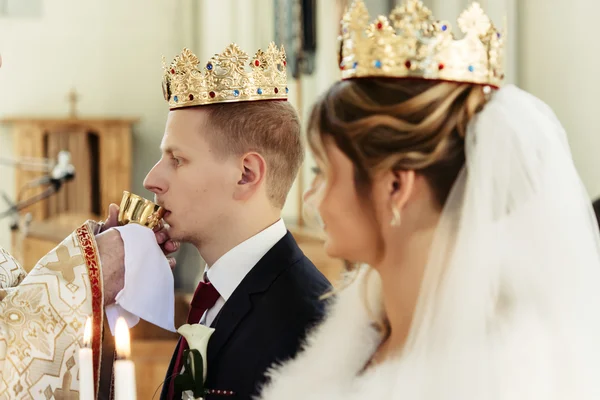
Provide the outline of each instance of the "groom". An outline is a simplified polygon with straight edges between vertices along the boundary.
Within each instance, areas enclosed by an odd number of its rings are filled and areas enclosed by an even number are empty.
[[[599,225],[600,227],[600,198],[597,198],[592,204],[594,212],[595,215]]]
[[[331,289],[329,283],[301,251],[281,218],[281,212],[304,155],[300,137],[300,118],[287,100],[285,53],[271,44],[266,52],[259,51],[252,60],[234,44],[198,68],[199,60],[186,48],[165,70],[163,89],[170,111],[161,145],[162,157],[145,178],[145,187],[155,193],[157,202],[166,208],[165,220],[170,226],[171,239],[193,243],[207,264],[207,270],[194,295],[187,323],[198,323],[215,328],[207,348],[207,377],[205,385],[210,391],[206,399],[221,398],[225,392],[230,398],[247,399],[256,394],[265,380],[265,372],[273,364],[294,356],[306,334],[323,316],[325,303],[318,298]],[[188,345],[182,338],[176,347],[166,378],[160,399],[181,399],[181,388],[175,385],[173,377],[182,371],[182,354]]]

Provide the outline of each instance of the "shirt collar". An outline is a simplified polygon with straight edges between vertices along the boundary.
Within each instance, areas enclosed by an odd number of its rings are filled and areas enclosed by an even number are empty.
[[[243,279],[260,260],[272,247],[286,235],[287,229],[283,220],[279,220],[267,228],[233,248],[216,261],[211,267],[207,267],[207,275],[208,279],[217,290],[222,298],[227,301],[231,295]]]

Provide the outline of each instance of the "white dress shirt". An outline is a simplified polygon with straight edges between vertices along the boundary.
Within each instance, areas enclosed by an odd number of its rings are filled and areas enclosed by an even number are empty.
[[[202,325],[210,326],[225,303],[244,278],[268,251],[287,234],[287,228],[281,218],[277,222],[233,248],[216,261],[211,267],[207,266],[205,272],[208,278],[220,295],[214,306],[206,311],[200,321]]]

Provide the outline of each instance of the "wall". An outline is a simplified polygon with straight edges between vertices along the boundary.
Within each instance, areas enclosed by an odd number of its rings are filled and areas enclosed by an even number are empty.
[[[559,1],[535,0],[521,1],[519,6],[520,24],[520,86],[538,96],[553,108],[567,131],[575,164],[591,197],[595,198],[600,196],[600,167],[598,161],[598,153],[600,149],[600,113],[598,109],[598,92],[600,88],[600,75],[597,70],[600,65],[600,52],[594,36],[597,18],[600,13],[600,2],[588,0]]]
[[[567,132],[575,164],[591,198],[600,197],[600,171],[597,154],[600,149],[600,114],[597,110],[597,94],[600,87],[600,76],[597,72],[600,61],[600,54],[593,36],[596,17],[600,12],[600,2],[592,0],[576,0],[568,2],[557,0],[481,0],[482,7],[487,11],[497,26],[503,26],[505,17],[508,30],[508,42],[506,58],[507,70],[507,82],[513,83],[539,97],[551,106],[563,124]],[[453,20],[469,0],[427,0],[438,18]]]
[[[161,91],[161,54],[169,60],[185,47],[189,47],[204,61],[231,42],[237,42],[242,48],[251,53],[273,40],[273,17],[272,0],[223,0],[216,2],[185,0],[161,0],[150,3],[140,0],[80,1],[54,0],[45,3],[40,18],[0,18],[0,53],[4,61],[0,73],[0,118],[15,115],[48,116],[59,117],[68,114],[67,93],[74,87],[80,95],[79,114],[87,116],[131,116],[141,118],[134,131],[133,191],[142,195],[151,196],[142,186],[143,178],[159,156],[158,148],[167,114]],[[304,116],[317,95],[338,77],[335,52],[338,22],[333,1],[319,1],[319,68],[313,76],[303,78],[301,82],[290,82],[290,101],[298,107],[301,103]],[[176,281],[186,290],[192,290],[198,278],[200,260],[195,250],[184,246],[178,257],[179,266]],[[284,210],[284,218],[292,225],[297,218],[299,193],[295,185]],[[13,168],[0,167],[0,190],[12,197],[14,193]],[[0,157],[12,156],[12,142],[9,129],[4,125],[0,129]],[[0,245],[11,248],[7,219],[0,221]],[[306,172],[311,164],[310,159],[305,166]],[[311,179],[307,172],[305,180]]]
[[[221,0],[217,2],[201,2],[187,1],[184,6],[187,17],[183,30],[186,45],[204,62],[214,54],[219,53],[230,43],[236,43],[251,56],[260,48],[265,49],[274,38],[274,15],[273,0]],[[317,55],[317,67],[315,73],[310,76],[302,77],[300,81],[289,80],[289,100],[305,118],[317,96],[339,77],[336,51],[339,22],[336,13],[336,1],[319,1],[317,13],[318,48]],[[301,196],[304,188],[308,187],[311,177],[310,169],[314,164],[309,154],[303,168],[303,173],[293,186],[283,211],[283,218],[289,226],[295,224],[301,211]],[[200,278],[197,269],[190,267],[202,263],[196,251],[189,246],[184,246],[178,256],[178,266],[185,265],[183,269],[178,268],[176,283],[185,290],[192,291]],[[297,184],[301,179],[304,185]],[[174,56],[170,53],[167,58]]]
[[[217,2],[202,2],[196,5],[189,4],[189,12],[196,21],[189,33],[189,46],[198,56],[203,61],[220,52],[230,43],[234,42],[251,55],[259,48],[265,48],[274,38],[274,17],[273,0],[221,0]],[[337,15],[336,1],[319,1],[317,3],[317,32],[318,36],[317,67],[312,76],[303,76],[300,81],[293,81],[290,76],[289,89],[289,101],[298,108],[303,117],[307,115],[314,100],[339,77],[336,52],[339,21]],[[292,189],[283,212],[284,218],[288,224],[296,223],[300,207],[301,187],[296,183]],[[311,178],[309,170],[313,164],[310,154],[304,165],[304,188],[308,185]]]
[[[162,135],[167,113],[160,88],[161,74],[160,55],[170,59],[185,46],[190,47],[203,60],[220,51],[229,43],[235,41],[249,53],[267,45],[273,37],[273,19],[272,0],[222,0],[213,2],[192,0],[156,0],[150,3],[142,0],[119,0],[91,1],[55,0],[45,3],[41,19],[0,18],[0,53],[4,60],[0,73],[0,117],[15,115],[62,116],[68,112],[67,93],[74,86],[81,95],[80,114],[92,116],[136,116],[142,118],[135,128],[133,190],[143,195],[150,195],[142,187],[143,178],[159,156],[158,144]],[[600,114],[594,108],[600,76],[594,72],[600,60],[585,39],[600,10],[600,2],[577,0],[570,2],[531,0],[524,1],[508,0],[499,1],[483,0],[482,4],[489,12],[496,24],[501,26],[504,14],[508,17],[509,34],[508,79],[539,96],[553,107],[567,128],[576,164],[591,195],[600,196],[600,172],[595,161],[595,149],[600,147],[600,135],[593,135],[600,125]],[[318,48],[316,73],[297,82],[290,82],[290,100],[306,116],[313,101],[339,77],[336,54],[338,29],[337,4],[334,0],[318,0]],[[188,270],[178,277],[186,289],[193,287],[197,279],[199,259],[193,250],[186,249],[180,253],[180,265]],[[462,0],[427,0],[437,17],[454,21],[468,1]],[[299,194],[297,184],[292,190],[284,211],[285,220],[293,224],[299,209]],[[13,169],[0,167],[0,190],[13,195]],[[12,148],[10,136],[4,126],[0,131],[0,156],[10,156]],[[0,245],[10,247],[7,220],[0,222]],[[312,161],[308,156],[304,171],[304,184],[309,184]]]
[[[68,112],[67,92],[74,88],[80,93],[79,113],[86,116],[125,116],[140,117],[140,122],[135,126],[134,151],[133,191],[146,194],[142,187],[142,180],[159,155],[158,145],[163,132],[167,114],[161,88],[161,54],[173,53],[182,46],[186,32],[180,21],[184,12],[184,2],[167,0],[156,0],[150,3],[143,0],[116,0],[90,1],[54,0],[44,2],[42,16],[36,19],[0,18],[0,53],[4,61],[0,73],[0,118],[15,115],[46,116],[66,116]],[[0,190],[13,195],[13,169],[0,166]],[[3,126],[0,135],[0,156],[11,156],[12,146],[8,129]],[[11,248],[6,219],[0,222],[0,245]]]

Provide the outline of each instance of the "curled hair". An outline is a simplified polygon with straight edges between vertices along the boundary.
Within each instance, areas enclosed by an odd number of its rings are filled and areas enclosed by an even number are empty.
[[[324,143],[329,138],[353,162],[355,190],[366,211],[378,222],[370,200],[373,179],[377,173],[388,170],[413,170],[424,177],[431,188],[437,206],[442,209],[465,162],[464,142],[468,124],[477,112],[483,108],[487,100],[481,86],[467,83],[429,81],[415,79],[385,79],[365,78],[337,82],[313,106],[308,126],[308,142],[314,154],[326,163],[327,159]],[[346,270],[357,270],[357,266],[346,262]],[[388,325],[384,321],[379,323],[384,334]],[[378,237],[379,250],[383,250],[383,238]],[[354,279],[350,281],[336,292],[349,285]]]
[[[336,83],[313,107],[308,128],[308,140],[312,150],[319,158],[326,159],[323,143],[324,137],[331,137],[342,152],[352,161],[355,170],[354,179],[359,196],[369,195],[371,186],[373,175],[384,170],[414,170],[425,177],[432,189],[438,205],[442,207],[459,172],[464,164],[464,140],[468,123],[475,114],[483,108],[486,98],[480,86],[471,84],[401,79],[357,79]]]

